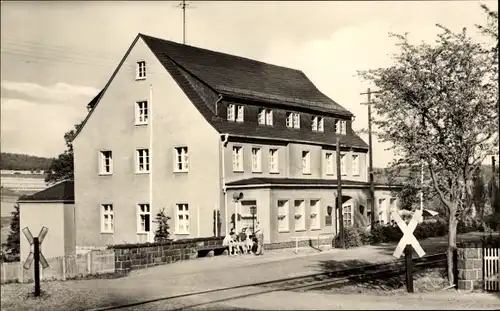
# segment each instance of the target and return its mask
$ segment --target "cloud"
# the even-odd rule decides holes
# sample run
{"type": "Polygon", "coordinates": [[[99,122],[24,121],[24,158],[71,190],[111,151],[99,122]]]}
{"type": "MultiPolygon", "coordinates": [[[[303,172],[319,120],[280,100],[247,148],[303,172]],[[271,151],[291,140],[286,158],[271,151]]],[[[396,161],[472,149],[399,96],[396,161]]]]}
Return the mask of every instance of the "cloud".
{"type": "Polygon", "coordinates": [[[82,107],[71,105],[64,106],[60,105],[51,105],[46,102],[30,101],[17,98],[1,98],[1,136],[2,152],[8,152],[25,153],[34,155],[50,157],[55,157],[65,149],[64,134],[85,117],[86,113],[85,104],[82,107]]]}
{"type": "Polygon", "coordinates": [[[5,81],[5,80],[1,82],[2,89],[9,91],[9,95],[11,93],[34,99],[38,101],[42,101],[50,103],[71,102],[79,100],[83,98],[89,98],[94,96],[100,91],[92,87],[73,85],[59,82],[49,86],[43,86],[38,84],[26,82],[21,82],[5,81]]]}

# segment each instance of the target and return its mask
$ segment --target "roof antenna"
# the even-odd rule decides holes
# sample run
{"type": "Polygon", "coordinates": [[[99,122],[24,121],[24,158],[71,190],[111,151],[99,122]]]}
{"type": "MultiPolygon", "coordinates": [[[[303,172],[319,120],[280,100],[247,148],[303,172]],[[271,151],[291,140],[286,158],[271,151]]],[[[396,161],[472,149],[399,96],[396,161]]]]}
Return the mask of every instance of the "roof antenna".
{"type": "Polygon", "coordinates": [[[186,14],[185,12],[186,8],[196,8],[190,5],[192,4],[186,3],[186,1],[185,0],[181,0],[183,1],[176,6],[179,7],[182,9],[183,13],[183,44],[186,44],[186,14]]]}

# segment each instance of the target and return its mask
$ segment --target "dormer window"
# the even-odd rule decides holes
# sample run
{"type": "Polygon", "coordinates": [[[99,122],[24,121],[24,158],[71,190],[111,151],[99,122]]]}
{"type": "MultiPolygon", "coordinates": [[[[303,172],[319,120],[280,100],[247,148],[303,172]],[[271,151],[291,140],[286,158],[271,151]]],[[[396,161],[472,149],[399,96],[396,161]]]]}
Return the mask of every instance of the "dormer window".
{"type": "Polygon", "coordinates": [[[244,106],[241,106],[237,105],[236,107],[237,111],[236,120],[238,122],[243,122],[244,120],[244,106]]]}
{"type": "Polygon", "coordinates": [[[146,77],[146,62],[144,61],[138,61],[136,67],[136,79],[145,79],[146,77]]]}
{"type": "Polygon", "coordinates": [[[235,121],[235,105],[231,104],[229,104],[227,108],[227,120],[231,121],[235,121]]]}
{"type": "Polygon", "coordinates": [[[243,122],[244,118],[244,107],[240,105],[229,104],[227,108],[227,120],[232,121],[243,122]]]}
{"type": "Polygon", "coordinates": [[[323,132],[324,130],[324,124],[323,117],[319,117],[315,116],[313,117],[312,118],[312,131],[316,131],[323,132]]]}
{"type": "Polygon", "coordinates": [[[347,122],[344,120],[335,120],[334,125],[334,130],[336,134],[346,135],[347,122]]]}
{"type": "Polygon", "coordinates": [[[300,128],[300,114],[295,112],[287,112],[286,125],[287,127],[292,128],[300,128]]]}
{"type": "Polygon", "coordinates": [[[324,121],[323,117],[318,117],[318,130],[319,132],[323,132],[324,130],[324,121]]]}
{"type": "Polygon", "coordinates": [[[258,119],[258,123],[261,125],[273,125],[273,111],[269,109],[265,109],[261,108],[260,110],[259,108],[258,119]]]}

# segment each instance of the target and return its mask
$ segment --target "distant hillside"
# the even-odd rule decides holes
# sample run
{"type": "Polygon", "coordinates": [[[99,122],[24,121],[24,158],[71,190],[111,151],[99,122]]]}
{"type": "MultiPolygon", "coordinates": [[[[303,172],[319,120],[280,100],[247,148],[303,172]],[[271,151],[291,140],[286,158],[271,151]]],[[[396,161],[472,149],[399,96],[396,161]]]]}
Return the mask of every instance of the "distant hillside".
{"type": "Polygon", "coordinates": [[[2,152],[0,156],[0,169],[5,170],[32,170],[34,171],[39,170],[43,171],[49,168],[53,159],[22,154],[8,153],[4,153],[2,152]]]}

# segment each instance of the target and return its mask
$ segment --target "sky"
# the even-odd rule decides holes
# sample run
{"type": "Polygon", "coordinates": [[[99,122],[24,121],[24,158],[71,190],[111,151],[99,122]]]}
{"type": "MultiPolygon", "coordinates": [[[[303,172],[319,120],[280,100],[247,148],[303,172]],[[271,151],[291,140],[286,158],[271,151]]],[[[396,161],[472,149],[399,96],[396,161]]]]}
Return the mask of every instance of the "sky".
{"type": "MultiPolygon", "coordinates": [[[[43,2],[1,1],[1,151],[55,157],[65,149],[63,135],[86,116],[86,104],[102,89],[138,32],[182,43],[182,10],[178,7],[179,1],[61,1],[43,2]]],[[[322,92],[352,112],[356,117],[353,126],[354,130],[367,128],[367,107],[359,103],[366,102],[366,95],[359,95],[371,86],[357,76],[357,71],[391,66],[391,56],[398,51],[394,40],[388,37],[389,32],[402,34],[408,32],[411,41],[433,43],[439,30],[435,25],[439,23],[456,32],[467,26],[472,36],[479,37],[473,25],[484,24],[486,19],[480,7],[481,2],[496,10],[498,1],[297,1],[293,2],[227,1],[191,1],[186,12],[186,40],[187,44],[302,70],[322,92]]],[[[373,146],[375,167],[385,167],[392,159],[392,152],[384,149],[390,147],[375,140],[373,146]]],[[[368,142],[367,135],[360,136],[368,142]]]]}

